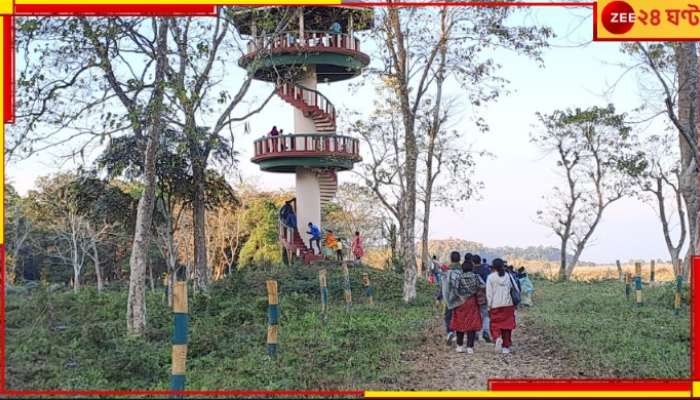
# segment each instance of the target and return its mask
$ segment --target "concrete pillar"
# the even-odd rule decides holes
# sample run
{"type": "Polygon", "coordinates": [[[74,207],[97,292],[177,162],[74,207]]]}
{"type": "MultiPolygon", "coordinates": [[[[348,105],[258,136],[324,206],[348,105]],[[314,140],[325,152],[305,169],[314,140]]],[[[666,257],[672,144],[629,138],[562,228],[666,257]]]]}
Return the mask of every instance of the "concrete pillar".
{"type": "Polygon", "coordinates": [[[311,169],[302,167],[298,167],[296,171],[296,186],[297,208],[297,221],[299,233],[308,247],[310,236],[306,233],[308,230],[308,223],[311,222],[316,225],[321,229],[321,217],[320,188],[318,178],[315,172],[311,169]]]}
{"type": "MultiPolygon", "coordinates": [[[[315,125],[312,119],[305,117],[300,109],[294,108],[294,129],[293,133],[298,134],[296,133],[303,134],[316,133],[315,125]]],[[[314,65],[308,65],[309,71],[305,78],[297,81],[297,83],[307,88],[316,90],[317,84],[317,78],[314,65]]]]}

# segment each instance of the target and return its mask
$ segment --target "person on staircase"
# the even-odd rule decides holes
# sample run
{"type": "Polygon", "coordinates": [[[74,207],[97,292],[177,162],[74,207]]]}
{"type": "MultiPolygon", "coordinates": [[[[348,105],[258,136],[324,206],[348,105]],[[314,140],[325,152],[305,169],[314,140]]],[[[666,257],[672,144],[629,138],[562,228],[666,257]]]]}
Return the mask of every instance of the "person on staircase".
{"type": "Polygon", "coordinates": [[[361,236],[359,231],[356,231],[351,244],[351,249],[353,256],[354,254],[356,264],[359,264],[362,257],[363,257],[364,253],[363,245],[361,236]]]}
{"type": "Polygon", "coordinates": [[[315,255],[316,253],[313,247],[313,243],[315,242],[317,246],[319,255],[322,253],[320,244],[321,234],[319,227],[310,222],[308,224],[309,231],[305,232],[312,237],[310,239],[309,247],[315,255]]]}
{"type": "MultiPolygon", "coordinates": [[[[334,234],[332,230],[327,229],[326,235],[324,241],[324,246],[327,250],[326,255],[329,257],[335,253],[337,258],[338,241],[334,234]]],[[[341,257],[342,259],[342,254],[341,257]]],[[[343,260],[338,260],[341,261],[343,260]]]]}
{"type": "Polygon", "coordinates": [[[293,200],[287,200],[283,206],[280,210],[280,219],[284,224],[286,226],[295,230],[297,229],[297,225],[296,216],[292,204],[293,200]]]}

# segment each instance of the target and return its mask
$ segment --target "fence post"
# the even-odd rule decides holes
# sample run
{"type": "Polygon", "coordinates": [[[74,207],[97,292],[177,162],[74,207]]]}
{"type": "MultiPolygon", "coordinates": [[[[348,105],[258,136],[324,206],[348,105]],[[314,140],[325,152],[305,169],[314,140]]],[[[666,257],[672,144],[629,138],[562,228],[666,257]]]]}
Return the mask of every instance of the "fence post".
{"type": "Polygon", "coordinates": [[[183,391],[185,387],[185,376],[188,334],[187,330],[188,320],[188,312],[187,281],[178,281],[174,283],[173,298],[173,305],[174,327],[172,339],[172,358],[171,381],[171,390],[176,391],[183,391]]]}
{"type": "Polygon", "coordinates": [[[618,274],[619,279],[622,283],[624,280],[624,276],[620,261],[618,260],[616,260],[616,263],[618,274]]]}
{"type": "Polygon", "coordinates": [[[326,269],[320,269],[319,272],[319,277],[321,296],[321,319],[325,322],[327,316],[328,306],[328,293],[326,276],[327,272],[326,269]]]}
{"type": "Polygon", "coordinates": [[[655,282],[655,260],[651,260],[650,269],[650,282],[655,282]]]}
{"type": "Polygon", "coordinates": [[[267,352],[270,357],[275,357],[277,352],[278,340],[278,323],[279,315],[278,300],[277,281],[273,280],[266,280],[268,299],[268,321],[267,344],[267,352]]]}
{"type": "Polygon", "coordinates": [[[678,315],[680,310],[681,303],[682,287],[683,279],[682,275],[678,275],[676,278],[675,294],[674,303],[674,315],[678,315]]]}
{"type": "Polygon", "coordinates": [[[629,299],[631,290],[631,285],[630,287],[631,279],[631,273],[627,272],[625,272],[624,275],[625,291],[625,295],[626,299],[629,299]]]}
{"type": "Polygon", "coordinates": [[[350,310],[352,303],[352,299],[350,283],[349,272],[347,262],[343,260],[342,267],[344,279],[344,284],[343,282],[346,305],[346,311],[350,310]]]}
{"type": "Polygon", "coordinates": [[[373,289],[370,285],[370,283],[368,273],[364,272],[366,273],[363,273],[363,283],[365,287],[365,293],[366,295],[368,300],[368,304],[371,305],[373,304],[373,289]]]}
{"type": "Polygon", "coordinates": [[[642,270],[642,266],[640,262],[636,262],[638,263],[635,263],[635,287],[636,299],[636,303],[638,306],[642,305],[642,280],[641,276],[642,270]]]}

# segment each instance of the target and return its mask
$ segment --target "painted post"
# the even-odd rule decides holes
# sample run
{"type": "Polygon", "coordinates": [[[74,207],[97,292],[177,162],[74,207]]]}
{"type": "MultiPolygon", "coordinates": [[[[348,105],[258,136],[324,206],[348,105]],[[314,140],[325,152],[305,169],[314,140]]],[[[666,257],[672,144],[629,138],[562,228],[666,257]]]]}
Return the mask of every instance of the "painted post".
{"type": "Polygon", "coordinates": [[[651,283],[655,282],[655,260],[651,260],[650,269],[650,281],[651,283]]]}
{"type": "Polygon", "coordinates": [[[631,273],[627,272],[626,271],[624,275],[625,289],[625,295],[627,299],[629,299],[631,290],[631,284],[630,286],[631,278],[631,273]]]}
{"type": "Polygon", "coordinates": [[[674,315],[678,315],[680,311],[681,302],[682,288],[683,279],[682,275],[678,275],[676,278],[675,296],[674,301],[674,315]]]}
{"type": "Polygon", "coordinates": [[[188,335],[188,312],[187,281],[178,281],[174,283],[173,298],[174,329],[172,339],[172,359],[171,382],[171,390],[176,391],[183,391],[185,387],[185,377],[187,349],[188,335]]]}
{"type": "Polygon", "coordinates": [[[344,290],[346,305],[346,311],[350,310],[352,303],[352,297],[350,284],[349,271],[347,266],[347,262],[343,261],[342,266],[344,281],[344,290]]]}
{"type": "Polygon", "coordinates": [[[643,305],[642,304],[642,279],[641,277],[642,267],[641,263],[637,262],[636,264],[635,262],[635,284],[636,304],[639,306],[643,305]]]}
{"type": "Polygon", "coordinates": [[[365,286],[365,293],[367,297],[369,305],[373,305],[373,289],[370,285],[370,283],[368,273],[364,272],[362,277],[364,286],[365,286]]]}
{"type": "Polygon", "coordinates": [[[267,343],[267,352],[270,357],[275,357],[277,352],[278,342],[278,324],[279,314],[278,299],[277,282],[274,280],[266,280],[268,299],[268,320],[267,343]]]}
{"type": "Polygon", "coordinates": [[[327,273],[326,269],[321,269],[319,272],[319,277],[321,296],[321,319],[325,322],[327,316],[328,306],[328,296],[327,281],[326,279],[327,273]]]}

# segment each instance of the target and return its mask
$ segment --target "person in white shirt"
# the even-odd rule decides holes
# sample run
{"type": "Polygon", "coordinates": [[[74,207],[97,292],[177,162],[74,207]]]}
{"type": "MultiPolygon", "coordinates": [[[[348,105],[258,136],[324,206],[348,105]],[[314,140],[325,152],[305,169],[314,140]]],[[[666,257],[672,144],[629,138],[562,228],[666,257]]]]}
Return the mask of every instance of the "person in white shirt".
{"type": "Polygon", "coordinates": [[[505,354],[510,353],[510,348],[512,343],[511,339],[512,331],[516,328],[515,317],[515,307],[511,295],[511,288],[515,287],[511,275],[505,269],[505,262],[498,258],[492,261],[492,265],[495,271],[488,275],[486,286],[487,307],[489,311],[491,336],[495,341],[495,350],[505,354]]]}

